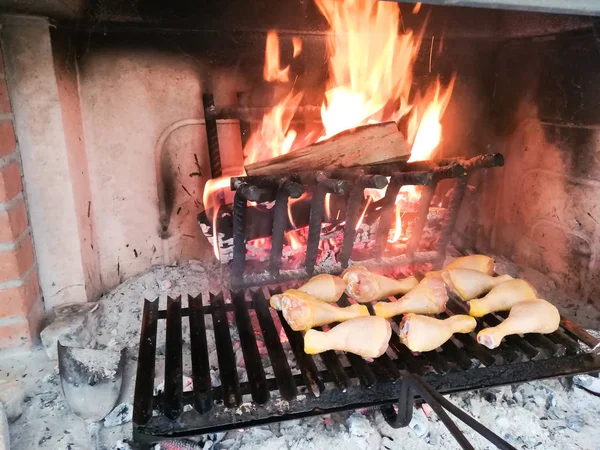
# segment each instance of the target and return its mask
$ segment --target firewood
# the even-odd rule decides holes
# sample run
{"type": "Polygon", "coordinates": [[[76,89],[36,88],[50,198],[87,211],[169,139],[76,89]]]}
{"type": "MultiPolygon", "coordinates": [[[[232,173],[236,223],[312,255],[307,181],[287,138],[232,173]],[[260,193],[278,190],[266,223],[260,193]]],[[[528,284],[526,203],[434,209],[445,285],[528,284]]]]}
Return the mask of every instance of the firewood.
{"type": "Polygon", "coordinates": [[[325,170],[331,170],[342,167],[346,168],[355,166],[406,160],[410,155],[411,150],[403,135],[399,132],[395,122],[387,122],[378,124],[368,125],[345,131],[328,139],[277,157],[269,160],[257,162],[244,167],[248,176],[291,173],[304,171],[325,170]]]}

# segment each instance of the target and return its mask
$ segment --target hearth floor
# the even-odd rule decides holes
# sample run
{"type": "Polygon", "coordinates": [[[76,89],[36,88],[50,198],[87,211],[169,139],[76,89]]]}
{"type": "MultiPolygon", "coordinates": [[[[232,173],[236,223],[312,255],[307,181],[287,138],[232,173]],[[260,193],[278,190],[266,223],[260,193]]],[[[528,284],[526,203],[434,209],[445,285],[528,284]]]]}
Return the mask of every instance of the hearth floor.
{"type": "MultiPolygon", "coordinates": [[[[453,402],[518,448],[543,450],[556,449],[600,450],[600,398],[578,387],[570,388],[564,380],[549,380],[448,396],[453,402]]],[[[410,428],[395,430],[387,425],[378,411],[349,412],[202,437],[197,444],[200,449],[321,449],[341,445],[348,449],[409,449],[414,450],[438,448],[458,449],[456,442],[433,413],[426,417],[427,409],[418,408],[410,428]]],[[[11,450],[43,449],[62,450],[91,449],[87,436],[86,425],[69,410],[61,392],[57,363],[48,359],[44,351],[39,347],[27,352],[0,352],[0,379],[17,380],[24,393],[21,416],[10,424],[11,450]]],[[[206,294],[208,290],[222,289],[220,267],[204,267],[196,263],[178,267],[155,267],[149,272],[121,284],[101,299],[103,310],[101,324],[97,337],[99,347],[128,347],[124,382],[120,403],[132,404],[141,311],[144,298],[161,297],[161,302],[166,301],[166,295],[206,294]]],[[[592,328],[598,323],[598,311],[590,306],[580,306],[553,292],[552,282],[541,275],[529,271],[523,276],[534,283],[540,292],[580,324],[592,328]]],[[[100,438],[106,449],[128,448],[126,442],[131,443],[131,422],[123,425],[101,429],[100,438]]],[[[159,331],[157,351],[157,385],[160,381],[161,361],[164,356],[164,329],[159,331]]],[[[484,440],[458,423],[477,449],[493,448],[484,440]]],[[[497,271],[515,274],[522,269],[501,261],[507,269],[497,271]]],[[[184,322],[184,335],[188,332],[184,322]]]]}

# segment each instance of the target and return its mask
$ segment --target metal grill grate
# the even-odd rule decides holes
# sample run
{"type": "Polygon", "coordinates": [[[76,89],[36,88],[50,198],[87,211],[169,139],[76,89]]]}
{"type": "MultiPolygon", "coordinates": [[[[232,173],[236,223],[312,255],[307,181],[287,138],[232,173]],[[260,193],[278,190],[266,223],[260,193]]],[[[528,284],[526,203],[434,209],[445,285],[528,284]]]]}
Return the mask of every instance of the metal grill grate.
{"type": "MultiPolygon", "coordinates": [[[[403,370],[421,376],[442,394],[600,370],[600,357],[590,351],[599,341],[572,323],[563,319],[559,330],[549,335],[508,336],[497,349],[491,350],[476,343],[475,333],[457,335],[436,351],[414,354],[401,344],[395,331],[390,340],[390,352],[370,362],[354,355],[331,351],[313,356],[304,353],[302,333],[292,331],[282,317],[269,308],[264,288],[211,295],[208,304],[203,305],[201,297],[189,297],[189,307],[181,308],[180,299],[168,299],[166,310],[158,310],[158,301],[145,301],[143,314],[133,418],[135,439],[148,442],[171,436],[180,436],[220,431],[339,411],[387,404],[398,401],[399,379],[403,370]],[[153,396],[157,326],[166,319],[165,388],[162,394],[153,396]],[[183,392],[181,375],[183,344],[181,318],[189,315],[193,392],[183,392]],[[209,362],[205,317],[211,317],[218,358],[221,386],[211,386],[209,362]],[[237,330],[244,359],[244,382],[239,381],[231,330],[237,330]],[[256,335],[261,335],[271,364],[272,375],[268,375],[259,353],[256,335]],[[286,353],[278,331],[281,324],[292,351],[286,353]]],[[[478,320],[478,329],[498,324],[505,315],[490,314],[478,320]]],[[[465,312],[463,303],[452,297],[447,310],[440,318],[465,312]]],[[[347,305],[349,301],[345,296],[338,304],[347,305]]],[[[281,287],[270,292],[281,292],[281,287]]]]}

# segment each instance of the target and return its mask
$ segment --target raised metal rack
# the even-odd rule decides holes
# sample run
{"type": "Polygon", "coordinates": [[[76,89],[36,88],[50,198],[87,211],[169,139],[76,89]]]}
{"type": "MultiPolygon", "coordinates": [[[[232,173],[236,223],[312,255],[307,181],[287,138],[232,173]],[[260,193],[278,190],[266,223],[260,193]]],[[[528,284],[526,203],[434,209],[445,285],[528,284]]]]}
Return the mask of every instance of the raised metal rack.
{"type": "MultiPolygon", "coordinates": [[[[490,314],[478,320],[478,326],[474,333],[456,335],[436,351],[414,354],[400,342],[397,334],[393,332],[390,342],[394,357],[385,354],[371,362],[346,352],[344,356],[350,364],[344,367],[340,352],[331,351],[315,356],[304,354],[302,333],[292,331],[280,314],[269,308],[266,288],[211,295],[208,304],[203,304],[201,297],[189,297],[189,308],[182,308],[180,299],[169,298],[166,310],[158,310],[158,300],[144,302],[133,419],[134,437],[141,442],[151,442],[165,438],[221,431],[334,412],[396,403],[404,390],[406,374],[416,375],[442,394],[477,389],[600,370],[600,357],[589,350],[598,346],[599,341],[569,321],[562,319],[560,330],[548,335],[508,336],[497,349],[490,350],[476,342],[476,332],[483,327],[493,326],[503,320],[503,315],[490,314]],[[165,387],[163,394],[153,395],[157,328],[166,319],[165,387]],[[182,392],[182,319],[189,316],[193,392],[182,392]],[[211,381],[205,319],[212,317],[221,386],[212,386],[211,381]],[[248,382],[239,381],[230,327],[235,327],[239,334],[248,382]],[[294,375],[276,329],[281,323],[300,373],[294,375]],[[274,373],[273,377],[266,376],[257,345],[256,335],[262,335],[274,373]],[[319,371],[317,357],[326,369],[319,371]],[[257,321],[250,320],[256,314],[257,321]]],[[[465,305],[452,297],[445,312],[440,318],[465,312],[465,305]]],[[[400,408],[399,417],[411,417],[412,396],[409,410],[400,408]]],[[[345,296],[338,302],[341,306],[349,304],[345,296]]],[[[389,406],[384,412],[391,416],[389,406]]],[[[395,423],[399,425],[403,422],[396,418],[395,423]]],[[[270,292],[281,292],[283,287],[270,292]]]]}

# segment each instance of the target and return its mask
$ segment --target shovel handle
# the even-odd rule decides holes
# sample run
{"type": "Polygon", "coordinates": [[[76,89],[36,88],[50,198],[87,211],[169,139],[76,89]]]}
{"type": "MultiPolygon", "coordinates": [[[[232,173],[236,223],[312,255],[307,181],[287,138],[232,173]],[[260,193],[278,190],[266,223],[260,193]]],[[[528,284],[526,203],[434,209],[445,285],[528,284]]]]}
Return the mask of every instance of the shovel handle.
{"type": "Polygon", "coordinates": [[[100,426],[99,422],[88,422],[87,425],[89,438],[92,449],[97,450],[101,450],[100,443],[99,432],[100,426]]]}

